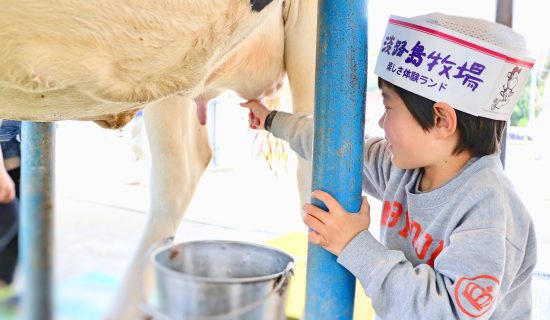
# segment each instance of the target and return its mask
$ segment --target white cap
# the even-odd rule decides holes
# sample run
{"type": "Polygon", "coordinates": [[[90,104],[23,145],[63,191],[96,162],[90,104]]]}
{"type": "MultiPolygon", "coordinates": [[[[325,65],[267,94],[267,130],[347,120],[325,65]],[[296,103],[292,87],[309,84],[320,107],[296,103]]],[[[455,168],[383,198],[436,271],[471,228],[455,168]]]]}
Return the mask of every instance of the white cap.
{"type": "Polygon", "coordinates": [[[455,108],[467,113],[497,120],[508,120],[534,65],[534,60],[526,57],[527,51],[524,38],[506,26],[480,19],[452,16],[436,13],[432,13],[410,19],[396,16],[390,17],[377,63],[375,73],[388,82],[436,102],[447,102],[455,108]]]}

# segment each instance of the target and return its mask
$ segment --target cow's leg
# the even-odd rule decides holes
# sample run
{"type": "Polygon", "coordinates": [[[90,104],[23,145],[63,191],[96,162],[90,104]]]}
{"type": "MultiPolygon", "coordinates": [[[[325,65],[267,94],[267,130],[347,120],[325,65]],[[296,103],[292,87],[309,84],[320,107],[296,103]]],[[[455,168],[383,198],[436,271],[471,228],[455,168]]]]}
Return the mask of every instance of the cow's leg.
{"type": "Polygon", "coordinates": [[[192,100],[180,97],[173,97],[147,107],[144,114],[151,154],[152,165],[151,174],[151,204],[149,218],[139,244],[124,278],[113,307],[107,318],[112,319],[136,319],[139,313],[140,292],[150,293],[152,286],[152,271],[147,254],[152,245],[166,237],[174,235],[189,204],[199,180],[211,158],[211,150],[208,139],[206,127],[202,126],[198,123],[195,104],[192,100]],[[144,269],[144,276],[139,276],[144,269]]]}
{"type": "MultiPolygon", "coordinates": [[[[292,96],[293,112],[312,112],[314,107],[315,58],[316,47],[317,5],[317,1],[288,1],[286,4],[288,13],[285,20],[285,62],[292,96]]],[[[310,202],[311,194],[311,175],[312,169],[311,162],[298,157],[297,177],[301,203],[310,202]]]]}

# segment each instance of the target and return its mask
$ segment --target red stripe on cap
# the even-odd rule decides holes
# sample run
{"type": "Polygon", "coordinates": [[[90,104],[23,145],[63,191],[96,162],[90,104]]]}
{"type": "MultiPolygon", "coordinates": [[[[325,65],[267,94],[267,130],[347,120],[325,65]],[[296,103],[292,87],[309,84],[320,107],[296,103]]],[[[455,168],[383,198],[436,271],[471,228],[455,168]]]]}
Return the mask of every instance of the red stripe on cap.
{"type": "Polygon", "coordinates": [[[523,66],[532,69],[535,63],[528,61],[517,59],[482,46],[436,30],[415,24],[395,19],[389,19],[390,24],[398,25],[412,29],[435,36],[455,43],[469,48],[476,51],[480,52],[505,61],[511,63],[523,66]]]}

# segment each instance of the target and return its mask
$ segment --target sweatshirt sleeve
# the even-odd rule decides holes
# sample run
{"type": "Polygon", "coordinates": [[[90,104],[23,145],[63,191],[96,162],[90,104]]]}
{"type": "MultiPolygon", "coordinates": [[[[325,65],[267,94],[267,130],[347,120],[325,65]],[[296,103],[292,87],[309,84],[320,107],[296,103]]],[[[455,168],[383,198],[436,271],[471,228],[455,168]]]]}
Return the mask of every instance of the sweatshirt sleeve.
{"type": "MultiPolygon", "coordinates": [[[[274,136],[282,139],[288,142],[290,146],[298,155],[307,160],[312,160],[313,156],[313,148],[314,126],[313,115],[306,113],[298,113],[294,114],[278,111],[273,119],[271,127],[271,131],[274,136]]],[[[390,176],[390,172],[394,169],[391,162],[391,155],[387,148],[387,142],[383,139],[378,137],[374,137],[366,140],[364,148],[363,190],[379,199],[381,199],[390,176]]]]}
{"type": "MultiPolygon", "coordinates": [[[[377,315],[383,319],[400,319],[405,313],[409,319],[488,319],[492,315],[501,295],[505,296],[508,290],[514,290],[510,283],[523,260],[522,253],[514,254],[518,249],[505,240],[504,233],[497,228],[481,228],[457,232],[451,236],[449,243],[437,257],[433,268],[427,264],[412,265],[402,251],[390,250],[376,240],[367,229],[354,238],[339,256],[337,261],[355,275],[361,283],[366,293],[371,299],[377,315]]],[[[525,305],[523,311],[530,310],[530,306],[525,305]]],[[[530,297],[530,291],[522,294],[530,297]]]]}
{"type": "Polygon", "coordinates": [[[364,147],[363,172],[363,183],[362,187],[364,191],[378,199],[382,200],[385,191],[392,172],[401,171],[392,165],[391,158],[391,154],[388,149],[386,140],[379,137],[374,137],[367,140],[364,147]]]}
{"type": "Polygon", "coordinates": [[[287,141],[292,149],[300,156],[305,159],[311,161],[313,157],[313,147],[314,123],[312,114],[306,113],[298,113],[294,114],[278,111],[272,121],[271,128],[271,133],[276,137],[287,141]]]}

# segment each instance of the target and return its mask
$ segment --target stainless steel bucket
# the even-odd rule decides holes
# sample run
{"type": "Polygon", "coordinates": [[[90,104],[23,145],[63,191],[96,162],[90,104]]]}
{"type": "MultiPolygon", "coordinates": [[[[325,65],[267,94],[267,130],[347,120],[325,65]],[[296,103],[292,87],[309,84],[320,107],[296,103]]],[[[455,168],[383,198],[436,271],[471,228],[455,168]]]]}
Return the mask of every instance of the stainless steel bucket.
{"type": "Polygon", "coordinates": [[[159,251],[153,257],[157,284],[158,310],[166,318],[174,319],[199,320],[237,319],[242,320],[276,320],[285,319],[284,309],[287,287],[293,270],[294,260],[291,256],[277,249],[249,243],[226,241],[197,241],[177,244],[159,251]]]}

